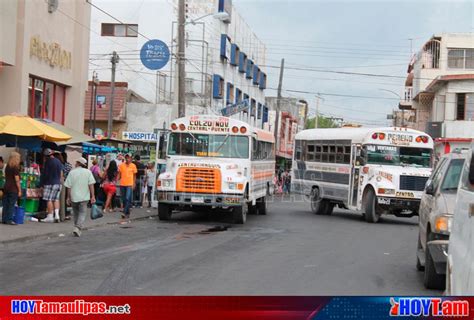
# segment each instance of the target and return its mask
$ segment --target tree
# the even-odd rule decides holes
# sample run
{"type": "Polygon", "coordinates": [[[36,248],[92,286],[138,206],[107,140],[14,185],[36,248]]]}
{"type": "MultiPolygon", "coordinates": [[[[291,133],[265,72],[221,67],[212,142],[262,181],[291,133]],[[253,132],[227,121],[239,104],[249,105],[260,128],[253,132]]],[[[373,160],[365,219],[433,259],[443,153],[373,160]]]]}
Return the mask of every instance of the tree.
{"type": "MultiPolygon", "coordinates": [[[[338,125],[333,119],[322,116],[319,116],[318,119],[318,128],[335,128],[339,127],[338,125]]],[[[308,119],[306,123],[306,129],[310,129],[315,128],[315,125],[316,117],[315,117],[308,119]]]]}

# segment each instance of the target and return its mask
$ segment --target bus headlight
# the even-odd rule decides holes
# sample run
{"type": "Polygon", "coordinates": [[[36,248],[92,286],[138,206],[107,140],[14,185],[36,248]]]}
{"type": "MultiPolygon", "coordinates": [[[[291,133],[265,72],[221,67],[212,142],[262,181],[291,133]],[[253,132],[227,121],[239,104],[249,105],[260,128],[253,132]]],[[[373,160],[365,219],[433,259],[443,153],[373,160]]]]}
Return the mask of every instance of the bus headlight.
{"type": "Polygon", "coordinates": [[[395,193],[395,189],[382,188],[378,188],[378,194],[390,195],[394,195],[395,193]]]}
{"type": "Polygon", "coordinates": [[[162,184],[161,182],[162,187],[166,188],[170,188],[172,185],[172,180],[171,180],[167,179],[169,180],[162,180],[162,184]]]}
{"type": "Polygon", "coordinates": [[[230,183],[228,183],[228,188],[231,190],[236,190],[237,188],[237,184],[232,182],[230,183]]]}

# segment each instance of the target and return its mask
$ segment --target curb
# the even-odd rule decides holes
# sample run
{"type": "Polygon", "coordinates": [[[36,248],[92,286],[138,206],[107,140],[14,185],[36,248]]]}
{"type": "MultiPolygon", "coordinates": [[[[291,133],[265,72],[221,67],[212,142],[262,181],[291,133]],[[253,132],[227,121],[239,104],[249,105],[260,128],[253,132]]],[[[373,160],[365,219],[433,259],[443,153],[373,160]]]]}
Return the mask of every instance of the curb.
{"type": "MultiPolygon", "coordinates": [[[[60,238],[58,234],[65,234],[69,233],[68,231],[64,232],[60,231],[55,231],[57,232],[53,232],[28,236],[12,239],[0,241],[0,246],[7,246],[13,243],[22,243],[29,242],[33,240],[45,240],[53,238],[60,238]]],[[[120,221],[115,222],[111,222],[103,223],[87,227],[82,230],[90,230],[90,229],[103,227],[109,225],[119,225],[120,221]]],[[[155,214],[148,214],[145,216],[133,218],[130,218],[130,221],[135,221],[144,220],[157,216],[156,212],[155,214]]]]}

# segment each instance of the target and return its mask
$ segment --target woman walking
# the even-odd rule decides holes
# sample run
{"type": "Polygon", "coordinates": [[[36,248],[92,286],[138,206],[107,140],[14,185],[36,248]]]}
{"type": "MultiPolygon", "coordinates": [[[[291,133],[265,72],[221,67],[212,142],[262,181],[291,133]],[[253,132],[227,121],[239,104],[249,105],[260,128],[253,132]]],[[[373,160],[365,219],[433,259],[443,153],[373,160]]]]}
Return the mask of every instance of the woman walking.
{"type": "Polygon", "coordinates": [[[16,152],[12,152],[9,159],[8,163],[5,168],[5,180],[3,202],[2,224],[15,225],[17,224],[13,221],[15,206],[19,198],[22,196],[20,182],[20,154],[16,152]]]}
{"type": "Polygon", "coordinates": [[[109,212],[113,212],[112,207],[112,200],[117,190],[116,186],[117,184],[118,173],[118,169],[117,165],[115,161],[111,161],[108,167],[104,172],[103,177],[104,181],[103,185],[103,189],[106,195],[106,200],[104,208],[104,212],[108,212],[106,211],[109,210],[109,212]]]}
{"type": "Polygon", "coordinates": [[[148,167],[146,171],[146,182],[147,192],[148,208],[151,208],[152,200],[152,193],[153,187],[156,181],[156,173],[154,163],[150,162],[152,163],[148,163],[148,167]]]}

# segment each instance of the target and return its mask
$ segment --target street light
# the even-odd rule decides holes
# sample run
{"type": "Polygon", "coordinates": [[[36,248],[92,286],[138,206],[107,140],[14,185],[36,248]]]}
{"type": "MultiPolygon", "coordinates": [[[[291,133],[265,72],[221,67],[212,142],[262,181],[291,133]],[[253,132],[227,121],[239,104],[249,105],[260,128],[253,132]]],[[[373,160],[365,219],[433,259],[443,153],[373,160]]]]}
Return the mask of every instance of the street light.
{"type": "Polygon", "coordinates": [[[219,12],[217,13],[210,13],[202,16],[195,19],[191,19],[190,21],[185,23],[185,25],[190,24],[196,24],[196,22],[205,18],[209,16],[214,16],[212,17],[218,20],[224,21],[228,19],[229,19],[229,14],[226,12],[219,12]]]}
{"type": "MultiPolygon", "coordinates": [[[[378,90],[383,91],[385,91],[393,94],[397,96],[401,102],[402,98],[401,95],[391,90],[379,88],[378,90]]],[[[405,118],[404,120],[405,114],[404,109],[402,109],[402,117],[401,126],[404,127],[405,125],[405,118]]]]}

